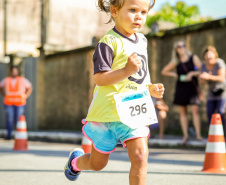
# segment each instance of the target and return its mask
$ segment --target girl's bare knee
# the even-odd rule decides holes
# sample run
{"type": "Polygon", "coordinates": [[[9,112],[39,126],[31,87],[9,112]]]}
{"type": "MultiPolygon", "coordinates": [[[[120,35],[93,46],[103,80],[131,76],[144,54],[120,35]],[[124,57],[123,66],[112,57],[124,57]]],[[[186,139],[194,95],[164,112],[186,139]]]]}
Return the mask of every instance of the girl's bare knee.
{"type": "Polygon", "coordinates": [[[135,154],[132,158],[131,160],[131,164],[134,164],[139,166],[142,165],[146,164],[145,165],[147,164],[148,156],[149,153],[148,150],[142,150],[144,151],[140,151],[135,154]]]}
{"type": "Polygon", "coordinates": [[[103,169],[107,164],[108,163],[98,163],[100,164],[96,163],[90,163],[89,165],[91,170],[95,171],[99,171],[103,169]]]}

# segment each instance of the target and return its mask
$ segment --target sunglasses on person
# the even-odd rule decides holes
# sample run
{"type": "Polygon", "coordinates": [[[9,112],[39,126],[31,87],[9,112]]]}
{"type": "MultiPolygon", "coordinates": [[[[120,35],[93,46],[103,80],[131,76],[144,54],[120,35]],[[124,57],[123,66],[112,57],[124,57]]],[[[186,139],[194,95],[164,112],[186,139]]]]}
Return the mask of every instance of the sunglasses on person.
{"type": "Polygon", "coordinates": [[[182,45],[177,45],[177,48],[183,48],[187,45],[184,44],[182,45]]]}

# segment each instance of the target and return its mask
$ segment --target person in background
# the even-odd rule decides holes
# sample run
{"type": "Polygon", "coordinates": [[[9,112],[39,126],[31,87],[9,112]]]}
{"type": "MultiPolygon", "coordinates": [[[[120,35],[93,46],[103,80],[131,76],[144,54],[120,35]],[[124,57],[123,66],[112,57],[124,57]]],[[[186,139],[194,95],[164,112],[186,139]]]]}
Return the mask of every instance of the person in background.
{"type": "Polygon", "coordinates": [[[20,76],[18,67],[16,66],[12,66],[10,70],[11,74],[11,76],[4,78],[0,83],[0,92],[1,94],[4,98],[4,104],[6,115],[6,122],[7,134],[6,138],[7,140],[11,139],[12,135],[13,126],[17,123],[19,116],[24,114],[26,102],[26,99],[31,95],[32,91],[32,85],[29,81],[29,80],[25,78],[20,76]]]}
{"type": "Polygon", "coordinates": [[[163,99],[159,98],[158,99],[157,97],[155,106],[157,110],[158,119],[159,123],[159,139],[163,139],[164,137],[165,121],[169,108],[165,103],[163,99]]]}
{"type": "Polygon", "coordinates": [[[225,85],[226,87],[225,72],[225,63],[222,59],[218,58],[218,53],[215,47],[211,46],[205,47],[202,54],[204,61],[201,67],[201,73],[199,77],[200,79],[200,83],[207,83],[209,88],[208,87],[207,102],[206,106],[207,110],[208,122],[210,125],[212,114],[217,113],[221,114],[222,123],[224,127],[224,131],[225,129],[225,120],[224,116],[225,110],[226,96],[226,92],[225,85]]]}
{"type": "Polygon", "coordinates": [[[186,41],[180,40],[175,42],[171,60],[162,70],[162,75],[173,77],[177,79],[174,100],[174,104],[179,106],[180,114],[180,122],[183,134],[183,138],[181,142],[183,145],[188,141],[188,114],[187,107],[191,105],[191,109],[193,118],[193,124],[195,129],[196,135],[197,140],[203,140],[201,133],[200,118],[199,114],[200,94],[198,86],[198,82],[197,77],[200,73],[199,69],[201,68],[201,62],[198,56],[194,55],[189,51],[187,50],[185,42],[186,41]],[[176,69],[176,72],[173,71],[176,69]]]}
{"type": "Polygon", "coordinates": [[[152,97],[153,102],[156,110],[156,112],[158,119],[158,124],[149,125],[150,130],[150,134],[151,134],[151,130],[156,128],[158,125],[159,131],[159,139],[163,139],[164,137],[165,121],[169,107],[167,106],[162,98],[156,98],[152,97]]]}

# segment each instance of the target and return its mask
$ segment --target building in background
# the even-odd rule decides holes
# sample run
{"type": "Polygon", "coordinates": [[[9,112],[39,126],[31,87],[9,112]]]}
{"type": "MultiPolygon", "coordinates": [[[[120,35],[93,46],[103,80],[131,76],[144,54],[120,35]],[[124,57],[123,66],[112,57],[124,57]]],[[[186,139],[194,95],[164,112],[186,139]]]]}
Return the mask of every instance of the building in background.
{"type": "MultiPolygon", "coordinates": [[[[41,3],[44,2],[45,9],[44,18],[46,21],[46,28],[45,32],[46,37],[45,50],[49,52],[62,51],[88,46],[92,44],[93,38],[98,37],[98,38],[105,34],[108,30],[114,26],[113,24],[105,24],[109,18],[105,13],[101,12],[97,9],[95,0],[30,0],[6,0],[7,25],[6,29],[7,35],[7,54],[13,54],[21,56],[38,56],[39,52],[38,47],[40,47],[41,37],[41,3]]],[[[4,27],[0,25],[0,56],[3,56],[4,27]]],[[[0,15],[4,15],[4,4],[5,0],[0,1],[0,15]]],[[[4,26],[4,16],[0,16],[0,24],[4,26]]]]}

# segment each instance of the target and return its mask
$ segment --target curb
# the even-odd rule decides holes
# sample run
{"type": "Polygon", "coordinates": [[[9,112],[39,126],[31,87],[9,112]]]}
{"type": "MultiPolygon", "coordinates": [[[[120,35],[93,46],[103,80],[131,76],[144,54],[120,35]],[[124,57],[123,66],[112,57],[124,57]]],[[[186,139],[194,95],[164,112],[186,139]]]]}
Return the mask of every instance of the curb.
{"type": "MultiPolygon", "coordinates": [[[[68,143],[81,144],[83,134],[80,132],[58,132],[38,131],[28,131],[28,140],[33,141],[40,141],[51,142],[68,143]]],[[[151,147],[170,148],[182,148],[205,149],[207,141],[207,139],[203,141],[190,140],[184,145],[180,144],[181,140],[177,137],[170,136],[166,136],[166,139],[162,139],[150,138],[148,140],[148,146],[151,147]]],[[[6,136],[6,130],[4,129],[0,129],[0,137],[3,138],[6,136]]],[[[14,136],[15,132],[13,131],[12,135],[14,136]]]]}
{"type": "MultiPolygon", "coordinates": [[[[74,143],[81,143],[82,137],[82,133],[76,132],[56,132],[40,131],[34,132],[36,131],[29,131],[27,132],[28,136],[28,140],[37,141],[59,142],[74,143]]],[[[2,129],[0,129],[0,137],[4,138],[6,135],[6,130],[2,129]]],[[[15,132],[13,130],[12,135],[14,138],[15,132]]]]}
{"type": "Polygon", "coordinates": [[[205,149],[207,141],[205,138],[204,141],[189,140],[186,144],[181,144],[181,139],[176,139],[178,138],[172,139],[158,139],[152,138],[148,140],[148,146],[156,147],[173,148],[188,148],[192,149],[190,148],[197,149],[205,149]]]}

